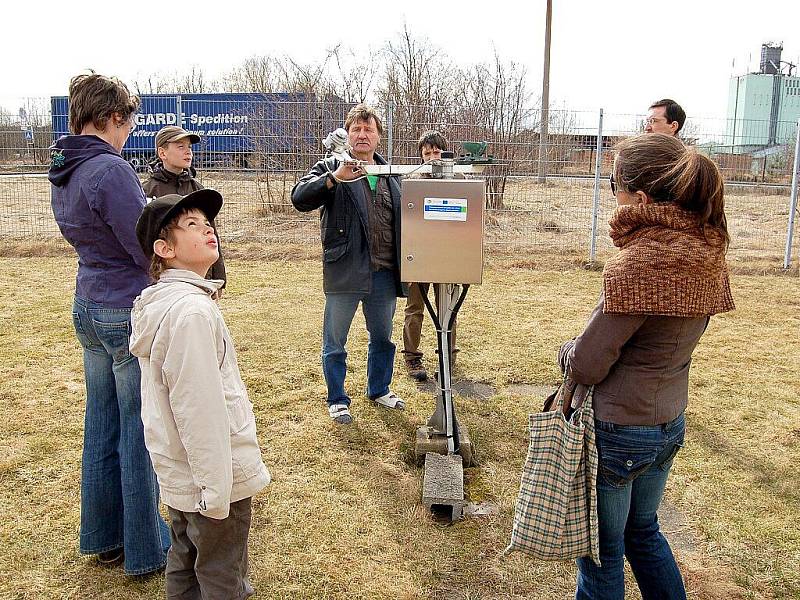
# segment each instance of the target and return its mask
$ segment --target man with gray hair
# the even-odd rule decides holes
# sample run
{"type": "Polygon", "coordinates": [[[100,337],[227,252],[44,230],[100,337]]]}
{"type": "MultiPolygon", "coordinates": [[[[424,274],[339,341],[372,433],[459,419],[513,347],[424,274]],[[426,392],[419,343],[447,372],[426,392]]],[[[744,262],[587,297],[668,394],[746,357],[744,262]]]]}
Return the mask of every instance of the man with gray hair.
{"type": "Polygon", "coordinates": [[[349,409],[351,400],[344,388],[347,355],[345,345],[353,318],[360,302],[369,335],[367,365],[367,396],[374,402],[387,408],[404,409],[404,402],[388,389],[393,375],[395,347],[391,340],[392,322],[396,307],[396,297],[406,295],[399,276],[400,253],[400,182],[398,177],[380,177],[366,174],[363,165],[387,163],[376,151],[383,132],[381,120],[371,107],[360,103],[349,111],[344,124],[352,150],[353,162],[341,162],[332,156],[319,162],[293,187],[291,197],[294,207],[303,212],[319,209],[323,252],[323,287],[326,297],[323,321],[322,366],[327,388],[327,402],[330,417],[338,424],[349,424],[352,419],[349,409]]]}

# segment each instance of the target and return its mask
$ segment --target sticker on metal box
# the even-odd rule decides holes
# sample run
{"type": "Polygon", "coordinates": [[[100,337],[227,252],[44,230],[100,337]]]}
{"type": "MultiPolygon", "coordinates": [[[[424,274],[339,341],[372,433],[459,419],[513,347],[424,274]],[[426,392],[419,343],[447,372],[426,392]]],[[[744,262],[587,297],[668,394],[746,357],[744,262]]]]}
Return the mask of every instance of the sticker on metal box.
{"type": "Polygon", "coordinates": [[[467,199],[463,198],[436,198],[426,197],[424,200],[424,220],[467,221],[467,199]]]}

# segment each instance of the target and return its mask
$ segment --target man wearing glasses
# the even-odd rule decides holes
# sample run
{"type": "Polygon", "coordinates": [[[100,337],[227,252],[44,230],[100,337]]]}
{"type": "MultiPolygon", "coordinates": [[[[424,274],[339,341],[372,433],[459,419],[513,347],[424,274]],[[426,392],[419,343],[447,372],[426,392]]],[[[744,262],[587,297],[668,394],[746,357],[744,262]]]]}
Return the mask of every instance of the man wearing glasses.
{"type": "Polygon", "coordinates": [[[644,131],[647,133],[660,133],[677,137],[685,122],[686,118],[686,114],[680,105],[672,99],[662,99],[652,104],[649,108],[648,115],[644,122],[644,131]]]}

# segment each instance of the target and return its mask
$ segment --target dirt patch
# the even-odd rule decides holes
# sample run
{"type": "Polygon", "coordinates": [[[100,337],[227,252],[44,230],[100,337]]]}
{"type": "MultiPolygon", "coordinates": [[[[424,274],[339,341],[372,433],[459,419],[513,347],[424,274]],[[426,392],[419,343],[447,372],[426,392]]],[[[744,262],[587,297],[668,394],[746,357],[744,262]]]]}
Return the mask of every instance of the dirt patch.
{"type": "Polygon", "coordinates": [[[663,499],[658,511],[658,516],[660,527],[662,532],[668,540],[673,550],[681,554],[699,552],[699,546],[698,541],[685,516],[679,509],[667,501],[663,499]]]}

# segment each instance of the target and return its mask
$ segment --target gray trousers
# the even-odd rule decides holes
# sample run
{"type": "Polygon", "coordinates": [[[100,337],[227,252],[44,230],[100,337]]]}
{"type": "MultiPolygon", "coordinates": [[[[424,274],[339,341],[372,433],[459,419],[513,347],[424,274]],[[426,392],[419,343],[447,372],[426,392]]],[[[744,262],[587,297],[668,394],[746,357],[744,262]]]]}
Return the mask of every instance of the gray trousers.
{"type": "Polygon", "coordinates": [[[170,531],[172,544],[167,556],[166,573],[166,594],[168,600],[243,600],[253,595],[254,591],[247,577],[248,563],[247,548],[251,517],[251,497],[230,504],[230,513],[226,519],[214,520],[195,512],[184,512],[168,507],[171,523],[170,531]]]}

